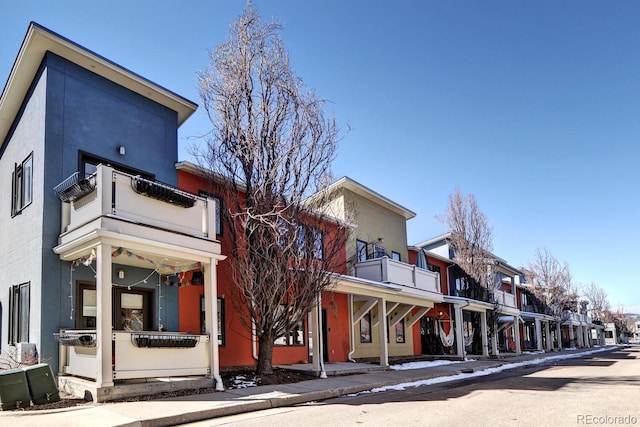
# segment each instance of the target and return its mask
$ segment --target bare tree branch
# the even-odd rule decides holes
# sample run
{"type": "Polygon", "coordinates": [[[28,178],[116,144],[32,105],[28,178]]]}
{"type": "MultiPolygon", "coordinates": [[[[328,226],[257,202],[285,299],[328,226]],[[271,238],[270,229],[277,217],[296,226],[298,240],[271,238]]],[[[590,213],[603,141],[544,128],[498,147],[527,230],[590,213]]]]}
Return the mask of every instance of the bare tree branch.
{"type": "Polygon", "coordinates": [[[336,154],[339,130],[334,117],[325,115],[323,102],[291,70],[288,54],[279,36],[280,25],[272,23],[263,25],[256,9],[249,5],[231,27],[230,40],[211,52],[209,69],[198,73],[201,97],[213,127],[203,147],[192,147],[193,154],[213,172],[223,177],[227,205],[224,213],[232,245],[231,263],[232,278],[237,294],[233,300],[246,325],[254,324],[259,342],[258,374],[272,371],[272,353],[274,340],[285,336],[301,322],[305,323],[308,312],[315,304],[319,293],[331,284],[332,271],[341,271],[344,260],[344,225],[331,220],[305,201],[331,182],[331,164],[336,154]]]}
{"type": "Polygon", "coordinates": [[[569,268],[567,264],[559,262],[547,248],[542,249],[538,248],[534,254],[534,258],[528,265],[526,269],[527,275],[527,281],[533,285],[532,289],[535,296],[543,302],[550,310],[554,316],[561,316],[563,311],[569,310],[577,312],[578,294],[576,287],[572,281],[572,277],[569,268]]]}

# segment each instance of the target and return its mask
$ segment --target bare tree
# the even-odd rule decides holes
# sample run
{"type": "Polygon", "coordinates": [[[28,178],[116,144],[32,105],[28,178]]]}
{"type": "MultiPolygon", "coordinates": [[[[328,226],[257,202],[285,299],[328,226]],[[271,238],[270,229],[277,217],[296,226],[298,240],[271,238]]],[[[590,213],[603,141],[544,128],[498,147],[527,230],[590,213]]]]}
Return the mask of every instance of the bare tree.
{"type": "Polygon", "coordinates": [[[610,310],[610,305],[606,291],[593,282],[591,282],[588,286],[584,287],[582,293],[589,303],[589,306],[592,314],[597,320],[604,321],[605,319],[605,313],[610,310]]]}
{"type": "Polygon", "coordinates": [[[494,258],[492,254],[492,232],[486,215],[480,211],[474,195],[470,194],[465,197],[461,193],[460,189],[456,188],[449,198],[449,203],[445,217],[446,225],[451,235],[449,242],[453,250],[455,261],[466,274],[478,284],[487,288],[492,288],[495,284],[494,271],[492,267],[494,263],[494,258]]]}
{"type": "Polygon", "coordinates": [[[305,201],[331,182],[330,166],[336,154],[339,130],[334,118],[325,114],[323,101],[307,88],[291,69],[288,54],[278,34],[282,27],[276,23],[262,24],[257,10],[249,4],[231,27],[230,40],[211,51],[209,69],[198,73],[202,100],[213,127],[204,147],[192,147],[196,157],[222,180],[228,202],[223,213],[232,244],[230,262],[233,282],[237,291],[233,302],[247,327],[254,326],[259,344],[257,373],[271,374],[273,345],[276,339],[290,336],[300,323],[306,324],[307,315],[316,303],[319,293],[331,284],[332,271],[340,271],[344,258],[344,226],[328,218],[314,208],[325,203],[317,197],[313,205],[305,201]]]}
{"type": "MultiPolygon", "coordinates": [[[[499,304],[494,295],[499,282],[495,267],[496,260],[492,253],[492,231],[486,216],[479,208],[475,197],[472,193],[464,197],[458,187],[449,197],[449,204],[446,211],[444,221],[450,233],[449,241],[457,268],[458,279],[462,284],[462,290],[467,297],[494,303],[494,309],[487,312],[487,335],[492,335],[496,327],[499,314],[499,304]]],[[[476,325],[473,332],[472,349],[473,353],[482,353],[481,329],[478,325],[480,321],[480,313],[471,312],[472,322],[476,325]]]]}
{"type": "Polygon", "coordinates": [[[569,310],[576,311],[578,302],[578,294],[575,286],[572,281],[572,277],[568,265],[557,260],[553,254],[546,248],[542,249],[538,248],[535,253],[533,261],[530,262],[526,270],[529,274],[528,281],[532,283],[534,295],[543,302],[544,302],[554,316],[560,317],[564,311],[569,310]]]}

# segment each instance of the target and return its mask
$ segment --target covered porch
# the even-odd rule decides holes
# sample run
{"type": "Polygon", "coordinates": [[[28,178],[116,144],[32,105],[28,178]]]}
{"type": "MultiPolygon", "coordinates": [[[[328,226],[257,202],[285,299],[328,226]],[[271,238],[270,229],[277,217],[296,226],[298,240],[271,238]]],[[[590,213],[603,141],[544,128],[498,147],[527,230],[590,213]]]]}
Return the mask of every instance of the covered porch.
{"type": "Polygon", "coordinates": [[[220,254],[220,244],[215,239],[215,207],[213,201],[183,192],[170,186],[123,173],[100,164],[96,173],[86,179],[70,178],[71,183],[62,183],[57,189],[63,204],[63,223],[58,245],[53,251],[77,269],[88,268],[95,273],[82,281],[70,280],[70,297],[77,302],[70,305],[74,328],[62,328],[57,336],[60,346],[60,388],[82,398],[89,394],[96,403],[132,395],[163,391],[167,386],[184,388],[216,383],[216,388],[222,390],[222,381],[219,375],[218,350],[216,265],[225,257],[220,254]],[[188,284],[204,286],[204,303],[193,310],[202,310],[204,318],[204,331],[179,331],[176,319],[178,301],[175,287],[188,284]]]}
{"type": "MultiPolygon", "coordinates": [[[[414,355],[419,345],[416,339],[417,324],[434,305],[443,301],[443,296],[439,290],[439,274],[382,256],[356,264],[355,276],[338,275],[330,291],[347,295],[348,301],[349,352],[347,358],[352,363],[359,359],[377,359],[381,368],[389,367],[389,357],[414,355]]],[[[321,358],[315,355],[321,353],[321,342],[316,346],[314,341],[313,352],[313,370],[319,372],[321,376],[326,375],[327,368],[320,362],[321,358]]],[[[312,335],[319,338],[322,327],[320,319],[312,311],[312,335]]]]}

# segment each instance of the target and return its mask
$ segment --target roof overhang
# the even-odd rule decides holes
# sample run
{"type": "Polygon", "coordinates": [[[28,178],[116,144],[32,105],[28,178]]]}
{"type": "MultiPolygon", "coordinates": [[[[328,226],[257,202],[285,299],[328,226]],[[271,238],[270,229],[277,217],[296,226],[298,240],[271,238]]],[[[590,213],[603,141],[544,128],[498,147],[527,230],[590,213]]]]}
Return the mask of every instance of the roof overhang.
{"type": "Polygon", "coordinates": [[[362,296],[370,298],[383,298],[388,301],[428,308],[433,307],[435,303],[443,302],[443,295],[431,292],[416,290],[402,285],[373,281],[346,275],[336,275],[336,280],[329,290],[336,292],[362,296]]]}
{"type": "MultiPolygon", "coordinates": [[[[407,220],[415,217],[416,213],[389,199],[361,184],[350,178],[345,176],[330,184],[326,189],[320,191],[330,191],[342,188],[350,191],[368,200],[393,212],[403,217],[407,220]]],[[[318,195],[312,195],[310,198],[311,200],[318,195]]]]}
{"type": "Polygon", "coordinates": [[[444,295],[444,302],[456,305],[461,306],[461,308],[469,311],[484,312],[495,309],[495,306],[493,304],[468,298],[462,297],[448,296],[444,295]]]}
{"type": "Polygon", "coordinates": [[[33,80],[37,73],[46,52],[51,52],[111,81],[177,112],[179,126],[191,116],[197,110],[197,104],[182,97],[99,55],[35,23],[31,22],[3,90],[0,96],[0,142],[5,140],[33,80]]]}

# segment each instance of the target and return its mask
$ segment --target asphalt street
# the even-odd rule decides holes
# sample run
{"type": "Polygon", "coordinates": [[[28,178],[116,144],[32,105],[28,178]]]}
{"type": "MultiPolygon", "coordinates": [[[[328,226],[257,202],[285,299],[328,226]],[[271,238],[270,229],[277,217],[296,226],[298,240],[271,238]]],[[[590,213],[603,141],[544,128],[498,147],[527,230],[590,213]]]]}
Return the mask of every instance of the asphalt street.
{"type": "Polygon", "coordinates": [[[443,384],[408,388],[403,390],[345,396],[320,402],[314,402],[293,407],[278,408],[187,424],[194,427],[230,425],[241,426],[321,425],[342,426],[472,426],[543,426],[640,425],[640,407],[637,403],[640,393],[640,347],[624,347],[612,352],[597,353],[590,356],[553,362],[545,365],[528,366],[492,375],[443,384]]]}

